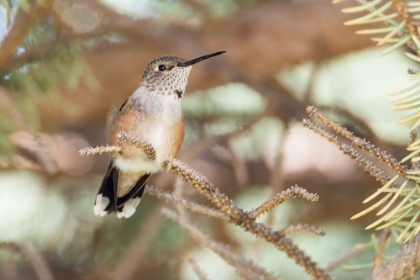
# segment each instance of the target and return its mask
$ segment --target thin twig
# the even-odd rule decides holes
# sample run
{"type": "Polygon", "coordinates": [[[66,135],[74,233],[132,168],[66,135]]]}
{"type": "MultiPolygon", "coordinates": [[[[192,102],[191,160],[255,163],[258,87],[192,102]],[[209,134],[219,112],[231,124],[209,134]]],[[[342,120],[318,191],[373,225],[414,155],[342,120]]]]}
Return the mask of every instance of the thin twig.
{"type": "Polygon", "coordinates": [[[409,242],[402,246],[402,248],[391,260],[386,266],[373,275],[372,280],[391,280],[396,279],[400,280],[411,279],[418,270],[420,270],[420,234],[415,235],[409,242]]]}
{"type": "Polygon", "coordinates": [[[120,259],[115,269],[114,273],[115,279],[123,280],[127,280],[132,279],[134,275],[137,270],[140,263],[146,258],[146,254],[152,242],[161,228],[165,220],[160,214],[163,203],[159,202],[154,208],[142,224],[142,228],[138,232],[127,248],[127,250],[120,259]]]}
{"type": "Polygon", "coordinates": [[[372,277],[377,273],[381,266],[383,261],[383,255],[384,257],[387,242],[390,235],[390,230],[389,228],[385,228],[381,233],[378,244],[378,250],[377,254],[375,258],[374,265],[372,272],[372,277]]]}
{"type": "Polygon", "coordinates": [[[251,218],[242,210],[235,206],[235,204],[224,194],[220,193],[219,189],[215,188],[204,176],[185,164],[175,159],[168,159],[162,163],[162,167],[187,182],[194,187],[221,211],[226,213],[230,217],[229,221],[240,227],[244,230],[253,234],[275,245],[279,250],[283,251],[299,265],[303,267],[307,272],[309,274],[316,279],[330,279],[330,276],[326,272],[319,268],[317,264],[311,260],[309,256],[295,245],[290,239],[286,238],[284,233],[280,231],[274,231],[269,227],[263,224],[255,222],[255,220],[251,218]]]}
{"type": "Polygon", "coordinates": [[[174,212],[168,209],[164,208],[161,212],[167,217],[176,221],[183,227],[188,230],[193,238],[199,243],[203,246],[208,248],[217,254],[236,269],[238,273],[242,278],[251,280],[258,279],[277,280],[278,278],[263,269],[253,262],[244,258],[240,255],[233,252],[231,249],[220,243],[212,240],[193,225],[188,221],[180,217],[174,212]]]}
{"type": "Polygon", "coordinates": [[[410,34],[410,35],[414,36],[418,38],[418,32],[417,28],[414,24],[412,15],[408,12],[407,5],[404,1],[400,0],[392,0],[392,1],[394,5],[397,9],[398,13],[404,20],[410,34]]]}
{"type": "MultiPolygon", "coordinates": [[[[417,49],[415,44],[412,39],[405,44],[414,51],[417,52],[417,49]]],[[[370,3],[372,1],[366,0],[354,0],[360,5],[365,5],[370,3]]],[[[401,37],[405,37],[409,35],[408,34],[400,30],[396,33],[401,37]]],[[[375,6],[372,6],[367,9],[367,10],[372,13],[373,12],[377,11],[377,10],[375,6]]],[[[391,23],[386,22],[384,23],[388,25],[388,26],[395,27],[390,24],[391,23]]],[[[416,33],[411,33],[414,34],[416,33]]]]}
{"type": "Polygon", "coordinates": [[[282,231],[287,235],[288,234],[289,234],[301,232],[307,232],[315,234],[319,236],[323,236],[325,235],[325,231],[324,230],[313,225],[305,224],[295,224],[297,225],[293,225],[289,226],[282,231]]]}
{"type": "Polygon", "coordinates": [[[366,253],[372,249],[368,247],[359,247],[355,246],[354,248],[335,259],[329,264],[325,267],[325,270],[329,272],[334,270],[342,265],[347,262],[357,257],[366,253]]]}
{"type": "MultiPolygon", "coordinates": [[[[325,138],[329,141],[337,145],[341,151],[345,154],[349,156],[353,159],[367,172],[373,177],[380,181],[384,185],[392,179],[381,169],[377,167],[358,152],[355,148],[350,145],[344,144],[339,141],[336,136],[332,135],[323,129],[313,123],[309,119],[304,119],[303,122],[304,126],[310,129],[321,136],[325,138]]],[[[400,187],[396,182],[391,186],[400,187]]]]}
{"type": "Polygon", "coordinates": [[[151,186],[146,186],[146,192],[151,195],[157,196],[158,198],[162,198],[168,201],[174,202],[176,204],[181,205],[186,208],[197,213],[216,218],[224,220],[228,220],[230,218],[226,214],[222,212],[191,201],[179,197],[172,193],[163,191],[155,188],[151,186]]]}
{"type": "Polygon", "coordinates": [[[383,151],[366,140],[355,136],[352,132],[349,131],[344,127],[334,122],[319,112],[316,108],[312,106],[307,106],[307,113],[311,116],[313,116],[317,119],[323,122],[326,126],[330,127],[336,131],[336,132],[350,140],[355,145],[359,148],[368,152],[373,156],[378,159],[382,162],[385,163],[394,170],[398,172],[399,175],[404,176],[406,173],[406,167],[401,164],[394,158],[385,151],[383,151]]]}
{"type": "Polygon", "coordinates": [[[22,9],[18,9],[17,13],[8,32],[7,32],[5,37],[1,43],[0,48],[0,69],[4,68],[4,66],[8,60],[12,57],[15,51],[24,38],[36,22],[39,21],[45,11],[41,4],[52,2],[50,1],[43,1],[29,0],[29,11],[25,11],[22,9]]]}
{"type": "Polygon", "coordinates": [[[20,252],[26,257],[39,280],[54,280],[54,277],[48,264],[44,258],[39,252],[35,250],[35,248],[28,244],[19,244],[11,242],[0,242],[0,246],[9,250],[13,252],[20,252]]]}
{"type": "MultiPolygon", "coordinates": [[[[284,252],[299,265],[303,267],[314,279],[330,279],[330,277],[324,270],[320,269],[316,263],[311,260],[309,256],[295,245],[290,239],[285,238],[285,234],[281,231],[274,231],[269,227],[261,223],[256,222],[255,220],[248,216],[246,212],[239,208],[224,194],[220,192],[218,188],[214,187],[205,177],[181,161],[174,159],[167,159],[162,162],[162,167],[166,170],[177,176],[182,180],[188,183],[204,196],[222,212],[229,216],[229,221],[240,227],[245,231],[249,232],[273,244],[280,250],[284,252]]],[[[151,154],[155,150],[148,144],[142,142],[128,135],[123,135],[119,140],[131,144],[142,150],[146,154],[151,154]]]]}
{"type": "Polygon", "coordinates": [[[121,150],[121,147],[115,146],[99,146],[99,147],[92,148],[94,147],[87,147],[80,150],[79,151],[79,155],[82,156],[87,156],[105,153],[109,153],[118,152],[121,150]]]}
{"type": "Polygon", "coordinates": [[[283,192],[277,194],[269,199],[257,208],[254,210],[248,213],[249,217],[254,219],[263,214],[269,211],[292,198],[302,197],[312,202],[316,202],[319,198],[318,194],[309,193],[304,189],[296,185],[291,187],[283,192]]]}
{"type": "Polygon", "coordinates": [[[126,142],[142,150],[149,158],[152,161],[156,159],[156,156],[155,151],[151,144],[141,141],[131,136],[124,132],[120,132],[118,133],[117,134],[117,140],[121,142],[126,142]]]}
{"type": "Polygon", "coordinates": [[[28,132],[33,138],[38,147],[38,148],[33,151],[42,166],[48,174],[54,174],[58,171],[56,165],[53,160],[49,154],[47,149],[44,144],[40,139],[38,134],[31,128],[23,115],[20,111],[15,105],[4,88],[0,86],[0,107],[2,107],[4,111],[8,113],[12,119],[16,121],[16,122],[20,127],[28,132]]]}
{"type": "Polygon", "coordinates": [[[197,263],[195,259],[191,258],[188,259],[190,260],[188,260],[192,267],[195,273],[196,273],[200,280],[210,280],[203,270],[201,268],[197,263]]]}

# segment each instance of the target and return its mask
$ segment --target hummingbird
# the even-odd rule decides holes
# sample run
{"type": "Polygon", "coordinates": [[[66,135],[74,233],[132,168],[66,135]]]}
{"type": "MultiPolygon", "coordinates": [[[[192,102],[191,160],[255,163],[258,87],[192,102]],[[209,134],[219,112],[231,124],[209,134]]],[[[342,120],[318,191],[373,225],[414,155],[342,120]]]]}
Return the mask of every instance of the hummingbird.
{"type": "Polygon", "coordinates": [[[161,56],[151,61],[145,68],[138,88],[122,105],[119,109],[115,108],[108,113],[105,132],[108,145],[119,146],[120,150],[111,154],[108,168],[98,192],[94,204],[94,214],[104,216],[110,213],[116,213],[118,218],[128,218],[134,214],[145,189],[145,185],[150,175],[160,171],[162,162],[169,158],[176,158],[184,138],[184,128],[181,101],[186,89],[192,65],[204,60],[225,53],[221,51],[189,60],[176,56],[161,56]],[[119,143],[116,135],[120,132],[124,132],[133,137],[151,145],[155,151],[155,159],[151,160],[143,151],[127,143],[119,143]]]}

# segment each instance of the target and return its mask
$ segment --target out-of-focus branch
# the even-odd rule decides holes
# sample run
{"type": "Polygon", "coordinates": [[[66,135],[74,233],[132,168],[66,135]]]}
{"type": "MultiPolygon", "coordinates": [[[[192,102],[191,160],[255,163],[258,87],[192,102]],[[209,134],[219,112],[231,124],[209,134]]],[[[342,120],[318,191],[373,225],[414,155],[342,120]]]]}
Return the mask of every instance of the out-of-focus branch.
{"type": "Polygon", "coordinates": [[[54,277],[49,266],[43,256],[39,252],[35,250],[35,248],[28,244],[20,244],[8,242],[0,242],[0,248],[4,248],[9,250],[13,252],[19,252],[26,257],[39,280],[54,280],[54,277]]]}
{"type": "Polygon", "coordinates": [[[142,228],[138,232],[127,248],[127,251],[123,255],[117,265],[114,271],[114,275],[115,279],[123,280],[127,280],[132,279],[140,264],[142,259],[146,258],[146,254],[149,248],[151,243],[154,239],[159,230],[162,226],[165,219],[159,214],[164,203],[159,202],[154,208],[142,224],[142,228]]]}
{"type": "Polygon", "coordinates": [[[22,42],[23,38],[27,35],[29,31],[33,26],[41,17],[46,10],[45,9],[49,4],[50,0],[46,1],[41,1],[29,0],[29,10],[25,11],[21,9],[19,9],[5,37],[0,45],[0,69],[2,69],[4,64],[11,58],[19,44],[22,42]],[[43,7],[40,3],[44,3],[43,7]]]}
{"type": "Polygon", "coordinates": [[[375,258],[374,265],[372,272],[372,276],[376,274],[379,270],[382,264],[384,255],[385,254],[386,244],[390,235],[390,230],[389,228],[385,228],[381,233],[378,244],[378,250],[377,254],[375,258]]]}
{"type": "Polygon", "coordinates": [[[196,273],[200,280],[209,280],[209,279],[205,273],[198,264],[195,259],[191,258],[190,257],[189,261],[195,273],[196,273]]]}
{"type": "Polygon", "coordinates": [[[359,247],[355,246],[354,248],[335,259],[329,264],[325,267],[325,270],[329,272],[334,270],[350,260],[355,258],[369,251],[372,248],[364,247],[359,247]]]}
{"type": "Polygon", "coordinates": [[[46,147],[44,143],[40,140],[39,136],[29,125],[25,118],[20,111],[15,105],[8,94],[4,88],[0,86],[0,107],[22,128],[31,134],[38,147],[34,151],[35,154],[38,160],[47,173],[51,174],[55,174],[57,172],[57,168],[46,147]]]}
{"type": "Polygon", "coordinates": [[[162,211],[164,215],[178,222],[180,225],[188,230],[193,238],[202,245],[210,249],[220,256],[236,269],[238,273],[243,279],[250,280],[254,279],[277,280],[278,278],[272,275],[256,264],[254,262],[247,260],[238,254],[234,253],[232,250],[220,243],[212,240],[206,236],[206,235],[193,225],[186,219],[179,216],[174,212],[168,209],[163,209],[162,211]]]}
{"type": "Polygon", "coordinates": [[[173,193],[166,192],[152,187],[153,186],[147,186],[146,191],[148,194],[156,196],[162,199],[170,201],[178,205],[186,208],[194,212],[208,216],[224,220],[228,220],[230,218],[226,214],[222,212],[188,200],[178,196],[173,193]]]}
{"type": "MultiPolygon", "coordinates": [[[[283,251],[292,259],[306,270],[306,272],[316,279],[331,279],[329,275],[307,256],[305,252],[298,248],[290,239],[286,238],[284,231],[277,231],[261,223],[255,222],[255,217],[251,217],[248,213],[235,205],[233,201],[207,180],[207,178],[186,164],[176,159],[168,158],[161,163],[162,167],[176,176],[180,179],[188,183],[192,186],[222,212],[229,216],[229,221],[240,227],[245,231],[253,234],[276,246],[279,250],[283,251]]],[[[119,141],[128,143],[142,150],[146,154],[151,154],[147,144],[138,139],[127,137],[119,138],[119,141]]],[[[299,187],[295,187],[290,190],[290,197],[299,196],[303,196],[310,200],[316,200],[317,195],[308,193],[299,187]]],[[[279,204],[274,200],[284,201],[285,196],[281,195],[273,200],[270,200],[267,205],[271,208],[279,204]]],[[[171,218],[174,215],[170,214],[171,218]]]]}
{"type": "Polygon", "coordinates": [[[254,210],[248,213],[249,217],[254,219],[263,214],[269,211],[292,198],[302,197],[309,201],[314,202],[318,200],[319,198],[317,194],[310,193],[306,191],[306,190],[298,186],[294,186],[282,192],[277,194],[269,199],[260,206],[254,210]]]}
{"type": "MultiPolygon", "coordinates": [[[[245,76],[261,81],[266,81],[283,66],[298,63],[305,60],[321,61],[365,47],[370,44],[369,40],[362,37],[355,38],[354,29],[342,27],[342,22],[349,18],[338,11],[338,7],[325,2],[288,4],[276,1],[267,1],[256,4],[249,8],[244,8],[226,18],[216,20],[202,26],[194,27],[164,22],[165,18],[135,20],[105,7],[98,1],[89,1],[86,5],[104,15],[103,25],[96,30],[92,37],[113,32],[120,34],[126,39],[126,43],[112,44],[100,44],[101,50],[93,49],[85,54],[88,64],[101,86],[101,103],[96,96],[88,94],[89,88],[81,87],[70,94],[63,88],[63,93],[69,99],[78,103],[80,116],[87,120],[95,116],[103,115],[109,104],[117,104],[134,91],[146,64],[153,58],[165,54],[175,54],[189,58],[220,49],[228,51],[223,59],[208,60],[205,66],[195,66],[193,73],[194,77],[190,79],[188,90],[203,89],[228,82],[236,81],[226,76],[225,70],[239,69],[245,76]],[[290,22],[294,22],[293,29],[288,28],[290,22]],[[114,71],[116,64],[121,71],[114,71]],[[258,53],[258,58],[251,55],[258,53]],[[77,102],[83,99],[84,103],[77,102]]],[[[76,118],[67,118],[68,112],[53,104],[46,110],[40,110],[44,127],[53,127],[70,123],[76,118]]],[[[272,112],[298,113],[304,110],[292,111],[297,104],[288,104],[290,100],[283,100],[284,106],[272,112]]],[[[37,45],[26,51],[36,56],[49,53],[54,46],[49,49],[42,46],[40,50],[37,45]]],[[[15,64],[8,64],[9,68],[24,64],[29,60],[33,61],[31,57],[26,57],[26,60],[17,60],[15,64]]],[[[74,37],[84,41],[89,37],[83,34],[74,37]]]]}
{"type": "Polygon", "coordinates": [[[411,279],[414,275],[420,268],[420,235],[418,234],[413,238],[406,244],[402,248],[395,257],[393,257],[389,263],[383,268],[373,275],[372,280],[389,280],[398,279],[400,280],[411,279]]]}

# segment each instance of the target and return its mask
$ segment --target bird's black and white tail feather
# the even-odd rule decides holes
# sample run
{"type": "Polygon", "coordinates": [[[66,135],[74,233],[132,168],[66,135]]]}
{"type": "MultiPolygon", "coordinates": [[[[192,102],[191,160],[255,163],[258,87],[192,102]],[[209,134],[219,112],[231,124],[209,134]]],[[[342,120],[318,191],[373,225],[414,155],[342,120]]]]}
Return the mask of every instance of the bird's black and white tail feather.
{"type": "Polygon", "coordinates": [[[151,174],[146,174],[141,177],[126,195],[122,197],[117,196],[118,189],[119,173],[120,171],[111,162],[97,194],[94,205],[94,213],[99,216],[104,216],[115,211],[119,219],[123,217],[127,218],[133,215],[145,190],[145,184],[150,175],[151,174]]]}

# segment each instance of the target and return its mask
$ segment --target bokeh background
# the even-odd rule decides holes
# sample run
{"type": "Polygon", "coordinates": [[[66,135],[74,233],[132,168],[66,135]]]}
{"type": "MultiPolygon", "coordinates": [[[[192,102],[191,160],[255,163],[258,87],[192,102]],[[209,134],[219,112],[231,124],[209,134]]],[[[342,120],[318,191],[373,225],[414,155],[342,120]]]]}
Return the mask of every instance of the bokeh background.
{"type": "MultiPolygon", "coordinates": [[[[380,186],[332,144],[304,128],[301,123],[308,105],[314,105],[349,129],[400,159],[406,155],[405,147],[409,139],[409,128],[396,124],[405,115],[393,113],[388,94],[411,84],[405,70],[414,64],[399,51],[384,56],[369,38],[353,34],[358,29],[342,26],[350,17],[339,10],[355,4],[350,1],[335,6],[328,1],[306,0],[245,0],[157,0],[0,0],[0,243],[0,279],[38,279],[26,257],[10,244],[29,246],[45,259],[55,279],[197,279],[187,259],[193,257],[211,279],[240,279],[232,268],[211,251],[195,243],[184,229],[161,214],[161,207],[173,208],[172,204],[146,194],[133,218],[119,220],[114,214],[101,218],[93,215],[93,201],[108,164],[108,155],[80,157],[77,150],[85,147],[105,145],[104,131],[106,114],[113,107],[119,107],[136,88],[146,64],[157,56],[173,54],[189,59],[221,50],[228,52],[193,67],[183,104],[187,134],[178,158],[200,172],[245,210],[251,210],[271,196],[296,184],[321,196],[316,204],[297,199],[286,203],[261,219],[277,230],[297,223],[310,223],[326,230],[324,238],[303,232],[293,235],[292,239],[322,267],[357,244],[369,242],[372,233],[363,229],[375,219],[373,214],[351,222],[350,217],[366,207],[361,202],[380,186]]],[[[214,239],[222,242],[284,279],[308,279],[303,270],[274,247],[225,222],[195,214],[190,219],[214,239]]],[[[360,264],[368,266],[373,260],[373,252],[351,262],[347,269],[337,269],[333,274],[336,279],[366,279],[371,270],[350,270],[360,264]]],[[[167,173],[159,173],[150,178],[149,184],[166,191],[173,190],[177,178],[167,173]]],[[[198,203],[209,204],[192,187],[182,184],[183,196],[198,203]]]]}

